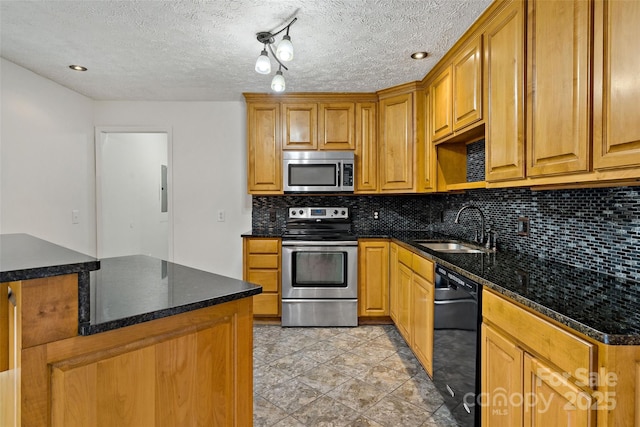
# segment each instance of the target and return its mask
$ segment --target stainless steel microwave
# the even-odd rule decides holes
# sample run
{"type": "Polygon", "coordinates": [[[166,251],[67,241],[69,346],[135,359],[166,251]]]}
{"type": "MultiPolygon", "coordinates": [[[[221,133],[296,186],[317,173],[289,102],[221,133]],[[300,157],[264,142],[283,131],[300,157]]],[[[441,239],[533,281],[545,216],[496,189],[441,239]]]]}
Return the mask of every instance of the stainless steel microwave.
{"type": "Polygon", "coordinates": [[[283,156],[283,181],[285,193],[354,193],[354,153],[346,151],[284,151],[283,156]]]}

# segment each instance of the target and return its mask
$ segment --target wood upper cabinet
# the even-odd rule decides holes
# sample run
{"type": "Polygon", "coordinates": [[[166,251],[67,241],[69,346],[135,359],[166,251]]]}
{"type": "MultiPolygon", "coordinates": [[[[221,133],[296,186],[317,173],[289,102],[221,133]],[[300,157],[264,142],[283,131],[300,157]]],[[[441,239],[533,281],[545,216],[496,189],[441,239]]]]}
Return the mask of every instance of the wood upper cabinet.
{"type": "Polygon", "coordinates": [[[431,141],[434,142],[452,134],[453,132],[453,116],[452,101],[453,97],[452,88],[452,67],[450,65],[435,78],[430,87],[431,106],[430,111],[431,122],[430,131],[431,141]]]}
{"type": "Polygon", "coordinates": [[[355,109],[355,178],[355,193],[374,193],[378,191],[378,172],[377,119],[377,104],[373,102],[366,103],[357,103],[355,109]]]}
{"type": "Polygon", "coordinates": [[[524,104],[525,28],[526,12],[524,2],[520,0],[515,0],[497,15],[489,24],[484,33],[484,40],[487,118],[486,123],[486,181],[496,181],[525,178],[525,143],[524,104]]]}
{"type": "Polygon", "coordinates": [[[436,154],[435,147],[428,138],[429,132],[429,123],[430,95],[429,91],[421,91],[416,94],[418,109],[422,108],[423,113],[416,113],[416,128],[421,130],[422,136],[417,142],[417,160],[416,164],[417,170],[417,192],[427,192],[436,190],[436,154]]]}
{"type": "Polygon", "coordinates": [[[382,241],[376,240],[364,240],[358,242],[358,298],[359,316],[366,316],[370,317],[381,316],[389,316],[389,242],[386,240],[382,241]]]}
{"type": "Polygon", "coordinates": [[[355,104],[350,102],[343,103],[325,103],[319,104],[318,141],[318,148],[322,150],[354,150],[356,145],[354,135],[355,104]]]}
{"type": "Polygon", "coordinates": [[[462,49],[460,53],[454,58],[452,66],[453,90],[453,131],[457,131],[482,119],[482,98],[482,38],[478,36],[462,49]]]}
{"type": "Polygon", "coordinates": [[[280,126],[280,104],[266,103],[247,103],[247,136],[248,148],[247,153],[248,163],[247,167],[248,187],[248,192],[254,194],[282,192],[282,166],[280,126]]]}
{"type": "MultiPolygon", "coordinates": [[[[592,44],[591,17],[592,1],[579,0],[557,1],[532,0],[528,2],[527,54],[527,148],[528,176],[540,176],[572,173],[590,170],[590,129],[589,125],[590,109],[590,55],[592,44]]],[[[626,43],[632,43],[628,38],[626,43]]]]}
{"type": "Polygon", "coordinates": [[[407,192],[415,189],[414,172],[414,122],[413,93],[405,93],[380,100],[379,106],[380,112],[379,165],[380,189],[384,192],[407,192]]]}
{"type": "Polygon", "coordinates": [[[314,150],[318,148],[317,135],[317,103],[283,103],[282,108],[283,150],[293,149],[314,150]]]}
{"type": "Polygon", "coordinates": [[[638,53],[638,40],[640,40],[640,2],[636,1],[603,0],[595,2],[595,10],[594,89],[593,159],[594,169],[601,169],[640,166],[640,108],[637,103],[640,98],[640,57],[638,53]]]}

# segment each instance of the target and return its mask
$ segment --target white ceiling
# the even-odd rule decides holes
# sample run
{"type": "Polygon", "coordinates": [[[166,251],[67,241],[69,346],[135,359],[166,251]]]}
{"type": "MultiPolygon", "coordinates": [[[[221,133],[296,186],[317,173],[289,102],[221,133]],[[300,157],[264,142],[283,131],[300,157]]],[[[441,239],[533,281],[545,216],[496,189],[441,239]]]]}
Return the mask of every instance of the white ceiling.
{"type": "Polygon", "coordinates": [[[272,75],[259,75],[254,70],[255,61],[262,48],[256,37],[257,32],[278,30],[295,16],[299,19],[289,30],[296,56],[284,73],[288,92],[372,92],[403,83],[422,79],[463,33],[490,4],[491,0],[265,0],[114,1],[110,0],[12,1],[0,0],[0,56],[89,97],[96,100],[234,101],[242,99],[241,92],[268,92],[276,64],[272,60],[272,75]],[[409,54],[425,49],[431,56],[419,61],[410,59],[409,54]],[[73,72],[68,67],[71,63],[89,67],[87,72],[73,72]]]}

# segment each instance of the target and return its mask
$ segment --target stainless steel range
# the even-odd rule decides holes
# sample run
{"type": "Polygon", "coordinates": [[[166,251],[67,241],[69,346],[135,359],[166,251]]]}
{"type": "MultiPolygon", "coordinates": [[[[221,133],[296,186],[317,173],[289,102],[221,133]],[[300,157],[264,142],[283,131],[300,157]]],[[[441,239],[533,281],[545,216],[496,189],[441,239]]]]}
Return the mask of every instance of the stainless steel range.
{"type": "Polygon", "coordinates": [[[348,208],[340,207],[298,207],[289,209],[286,228],[283,238],[282,263],[282,326],[357,326],[357,239],[351,232],[351,221],[348,208]]]}

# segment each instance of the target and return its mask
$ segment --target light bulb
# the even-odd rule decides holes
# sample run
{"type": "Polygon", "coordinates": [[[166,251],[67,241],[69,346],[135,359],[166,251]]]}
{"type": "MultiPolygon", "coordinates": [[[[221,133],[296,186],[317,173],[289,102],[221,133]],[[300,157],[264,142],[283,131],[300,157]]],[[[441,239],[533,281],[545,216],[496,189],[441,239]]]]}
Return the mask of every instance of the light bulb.
{"type": "Polygon", "coordinates": [[[267,53],[266,49],[263,49],[261,53],[256,62],[255,69],[255,71],[261,74],[270,74],[271,70],[271,63],[267,53]]]}
{"type": "Polygon", "coordinates": [[[272,80],[271,87],[273,91],[278,92],[283,92],[285,89],[285,79],[284,79],[282,71],[278,70],[276,74],[272,80]]]}
{"type": "Polygon", "coordinates": [[[290,40],[290,35],[284,35],[282,41],[278,45],[276,53],[277,56],[281,61],[288,62],[292,60],[294,55],[293,46],[290,40]]]}

